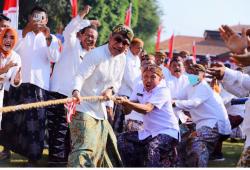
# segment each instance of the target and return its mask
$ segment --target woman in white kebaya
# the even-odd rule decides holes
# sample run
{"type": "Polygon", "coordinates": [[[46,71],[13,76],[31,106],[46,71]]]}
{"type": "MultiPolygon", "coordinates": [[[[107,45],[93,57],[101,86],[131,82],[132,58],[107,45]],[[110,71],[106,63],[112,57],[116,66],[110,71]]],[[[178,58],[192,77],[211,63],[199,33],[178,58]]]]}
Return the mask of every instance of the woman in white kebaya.
{"type": "MultiPolygon", "coordinates": [[[[21,83],[21,73],[20,75],[21,67],[21,61],[20,57],[13,49],[17,41],[17,34],[15,30],[10,28],[6,28],[1,32],[0,37],[0,107],[4,106],[3,105],[4,91],[4,84],[8,81],[10,81],[11,85],[15,87],[19,86],[21,83]]],[[[0,123],[2,118],[2,114],[0,114],[0,123]]]]}

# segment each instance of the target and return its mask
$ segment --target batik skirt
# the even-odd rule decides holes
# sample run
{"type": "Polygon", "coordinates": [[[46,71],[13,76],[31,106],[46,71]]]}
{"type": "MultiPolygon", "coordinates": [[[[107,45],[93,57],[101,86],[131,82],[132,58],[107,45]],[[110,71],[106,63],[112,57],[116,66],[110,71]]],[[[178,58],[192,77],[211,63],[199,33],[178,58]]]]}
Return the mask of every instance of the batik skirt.
{"type": "Polygon", "coordinates": [[[123,164],[124,162],[125,167],[176,167],[177,155],[176,147],[178,143],[178,140],[166,134],[160,134],[155,137],[151,136],[143,140],[139,140],[137,131],[132,131],[134,132],[126,132],[118,135],[118,148],[122,158],[123,164]]]}
{"type": "MultiPolygon", "coordinates": [[[[33,109],[22,111],[11,112],[3,115],[3,120],[2,125],[3,129],[0,133],[0,144],[6,148],[13,151],[26,157],[31,161],[35,161],[41,158],[44,146],[45,122],[46,117],[44,108],[36,108],[38,109],[33,109]]],[[[43,101],[45,97],[45,91],[39,87],[32,84],[27,83],[23,83],[17,88],[11,86],[9,90],[9,105],[15,105],[43,101]]]]}
{"type": "MultiPolygon", "coordinates": [[[[48,124],[47,124],[49,136],[48,145],[49,143],[49,165],[52,166],[67,166],[69,151],[70,153],[70,137],[68,124],[66,120],[66,110],[63,103],[59,105],[55,105],[47,107],[46,109],[48,124]]],[[[53,100],[67,98],[67,96],[54,92],[49,92],[47,95],[48,100],[53,100]]]]}

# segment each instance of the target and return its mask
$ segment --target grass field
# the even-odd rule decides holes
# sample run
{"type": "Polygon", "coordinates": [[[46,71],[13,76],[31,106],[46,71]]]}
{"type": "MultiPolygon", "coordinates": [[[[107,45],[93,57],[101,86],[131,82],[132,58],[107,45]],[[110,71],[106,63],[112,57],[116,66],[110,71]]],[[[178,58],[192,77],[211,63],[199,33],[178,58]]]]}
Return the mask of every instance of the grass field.
{"type": "MultiPolygon", "coordinates": [[[[225,159],[225,161],[216,162],[214,161],[210,161],[209,163],[209,167],[235,167],[237,163],[243,148],[243,144],[242,142],[236,143],[232,143],[228,141],[227,141],[223,143],[223,152],[225,159]]],[[[0,162],[0,167],[26,167],[27,165],[27,159],[17,154],[13,153],[12,152],[11,159],[8,161],[6,161],[0,162]]],[[[38,167],[48,167],[47,161],[48,159],[48,150],[46,149],[44,149],[43,155],[41,160],[38,161],[38,167]]],[[[0,150],[2,150],[2,148],[0,145],[0,150]]]]}

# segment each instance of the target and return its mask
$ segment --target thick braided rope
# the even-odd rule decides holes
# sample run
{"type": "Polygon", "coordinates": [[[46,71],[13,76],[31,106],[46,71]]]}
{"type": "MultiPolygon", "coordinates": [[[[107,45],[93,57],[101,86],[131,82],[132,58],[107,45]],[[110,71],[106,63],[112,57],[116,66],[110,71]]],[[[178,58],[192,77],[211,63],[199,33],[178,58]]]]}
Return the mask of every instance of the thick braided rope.
{"type": "MultiPolygon", "coordinates": [[[[33,103],[23,104],[13,106],[9,106],[0,108],[0,114],[1,112],[3,113],[12,112],[20,110],[27,110],[31,109],[44,107],[54,105],[64,104],[70,102],[74,101],[76,99],[72,98],[64,98],[66,99],[61,99],[45,101],[33,103]]],[[[85,97],[81,97],[81,101],[90,102],[101,101],[105,101],[105,98],[102,96],[89,96],[85,97]]],[[[113,98],[112,96],[111,100],[115,100],[114,96],[113,98]]]]}

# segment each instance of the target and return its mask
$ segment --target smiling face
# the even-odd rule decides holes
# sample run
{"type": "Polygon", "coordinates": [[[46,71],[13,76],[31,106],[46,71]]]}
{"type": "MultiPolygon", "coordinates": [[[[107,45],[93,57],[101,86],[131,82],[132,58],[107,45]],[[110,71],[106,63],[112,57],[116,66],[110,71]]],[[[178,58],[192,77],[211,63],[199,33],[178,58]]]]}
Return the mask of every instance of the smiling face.
{"type": "Polygon", "coordinates": [[[129,48],[130,42],[126,37],[121,34],[117,33],[113,33],[113,35],[112,33],[109,39],[109,47],[110,53],[113,55],[111,56],[116,56],[124,52],[129,48]]]}
{"type": "Polygon", "coordinates": [[[4,36],[3,39],[2,48],[4,51],[8,51],[12,50],[15,44],[15,36],[11,31],[7,31],[4,36]]]}
{"type": "Polygon", "coordinates": [[[98,34],[99,33],[95,30],[91,28],[88,28],[84,33],[80,34],[80,37],[79,38],[83,47],[84,48],[88,50],[89,49],[90,49],[94,48],[97,40],[98,34]]]}
{"type": "Polygon", "coordinates": [[[149,92],[151,90],[155,88],[160,82],[162,78],[157,74],[150,70],[147,70],[143,72],[142,77],[143,83],[145,90],[149,92]]]}
{"type": "Polygon", "coordinates": [[[170,71],[172,75],[178,78],[181,76],[184,71],[184,66],[182,61],[173,61],[172,63],[171,61],[170,67],[170,71]]]}

